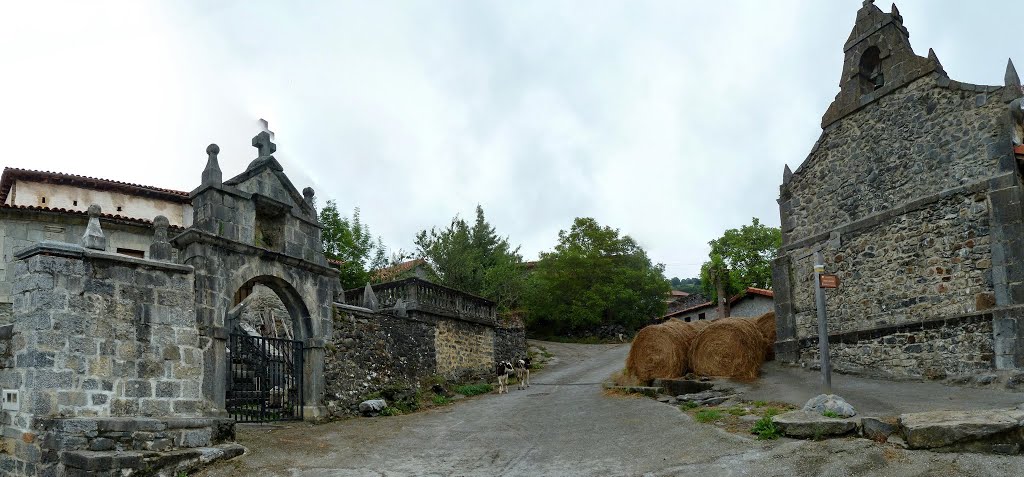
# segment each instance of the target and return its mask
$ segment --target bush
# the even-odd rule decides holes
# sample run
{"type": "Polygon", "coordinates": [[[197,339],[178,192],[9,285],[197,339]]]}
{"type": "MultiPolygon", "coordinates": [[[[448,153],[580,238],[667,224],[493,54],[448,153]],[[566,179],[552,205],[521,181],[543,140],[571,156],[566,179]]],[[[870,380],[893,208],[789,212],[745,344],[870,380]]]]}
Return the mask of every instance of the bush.
{"type": "Polygon", "coordinates": [[[493,389],[492,385],[488,384],[476,384],[474,385],[466,385],[456,386],[454,389],[456,393],[461,394],[465,396],[471,396],[488,393],[492,391],[493,389]]]}
{"type": "Polygon", "coordinates": [[[758,420],[751,429],[751,433],[757,435],[757,440],[771,440],[779,438],[781,435],[781,430],[776,423],[773,422],[771,416],[765,416],[758,420]]]}
{"type": "Polygon", "coordinates": [[[446,405],[451,403],[450,399],[442,395],[435,395],[432,399],[433,403],[436,405],[446,405]]]}

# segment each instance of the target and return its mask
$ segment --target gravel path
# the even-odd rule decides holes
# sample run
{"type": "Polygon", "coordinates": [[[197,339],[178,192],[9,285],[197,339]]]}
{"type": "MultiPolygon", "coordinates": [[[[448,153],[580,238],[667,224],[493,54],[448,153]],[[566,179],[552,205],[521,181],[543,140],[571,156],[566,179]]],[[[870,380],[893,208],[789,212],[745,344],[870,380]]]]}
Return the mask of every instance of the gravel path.
{"type": "Polygon", "coordinates": [[[860,439],[846,439],[818,442],[783,440],[766,442],[728,433],[712,425],[696,423],[676,408],[645,398],[605,395],[598,384],[621,367],[629,345],[575,345],[543,343],[558,359],[535,376],[532,388],[507,394],[481,396],[450,406],[405,416],[351,419],[317,426],[294,424],[285,426],[239,427],[239,441],[250,449],[246,455],[207,470],[202,476],[280,475],[285,476],[474,476],[478,475],[539,476],[600,476],[627,475],[756,476],[879,475],[908,476],[943,475],[1024,475],[1024,458],[906,451],[860,439]]]}

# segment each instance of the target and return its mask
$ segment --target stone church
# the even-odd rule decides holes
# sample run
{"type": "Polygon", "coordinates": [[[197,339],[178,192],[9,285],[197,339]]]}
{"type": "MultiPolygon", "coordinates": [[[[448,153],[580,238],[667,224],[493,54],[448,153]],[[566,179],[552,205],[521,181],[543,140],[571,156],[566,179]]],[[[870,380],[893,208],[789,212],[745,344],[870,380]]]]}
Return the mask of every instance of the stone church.
{"type": "Polygon", "coordinates": [[[840,287],[826,290],[832,365],[839,371],[903,378],[968,376],[1024,367],[1024,186],[1022,175],[1024,116],[1021,83],[1011,61],[1000,85],[969,84],[952,79],[933,50],[922,56],[913,52],[902,16],[894,4],[888,13],[865,0],[844,48],[839,92],[821,119],[822,133],[805,160],[794,172],[786,166],[779,199],[783,243],[773,270],[779,359],[814,366],[819,360],[813,273],[813,253],[822,252],[826,273],[839,275],[840,287]]]}

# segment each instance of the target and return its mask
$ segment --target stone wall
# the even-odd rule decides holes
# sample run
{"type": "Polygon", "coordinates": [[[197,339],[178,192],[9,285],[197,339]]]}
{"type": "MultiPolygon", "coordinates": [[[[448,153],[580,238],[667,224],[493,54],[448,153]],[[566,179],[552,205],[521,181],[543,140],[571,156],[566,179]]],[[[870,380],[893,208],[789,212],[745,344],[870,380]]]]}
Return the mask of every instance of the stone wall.
{"type": "Polygon", "coordinates": [[[494,361],[502,361],[506,360],[511,362],[517,359],[525,358],[527,347],[525,329],[520,327],[513,328],[498,327],[494,329],[494,361]]]}
{"type": "MultiPolygon", "coordinates": [[[[14,366],[0,370],[0,385],[5,389],[22,389],[19,412],[4,411],[10,418],[3,438],[33,430],[37,421],[44,418],[96,416],[199,416],[209,407],[201,394],[204,344],[196,329],[194,309],[194,286],[191,268],[169,263],[138,259],[111,253],[89,250],[69,244],[41,244],[20,253],[14,268],[17,277],[12,286],[15,316],[11,351],[14,366]]],[[[13,458],[24,463],[36,458],[38,446],[17,444],[13,458]]]]}
{"type": "Polygon", "coordinates": [[[325,401],[330,417],[339,417],[358,413],[358,404],[368,396],[389,388],[401,388],[416,389],[422,381],[434,375],[436,367],[433,323],[413,317],[401,317],[365,311],[335,309],[333,333],[326,346],[325,379],[327,385],[325,401]]]}
{"type": "MultiPolygon", "coordinates": [[[[992,316],[989,312],[936,320],[838,334],[830,337],[830,353],[832,367],[847,373],[881,376],[900,379],[913,378],[941,379],[951,376],[966,376],[992,369],[994,357],[992,316]]],[[[819,363],[819,354],[816,337],[804,340],[799,352],[799,361],[806,363],[819,363]]]]}
{"type": "Polygon", "coordinates": [[[439,320],[435,329],[435,338],[437,369],[438,373],[448,378],[457,380],[492,374],[495,364],[495,335],[494,328],[479,324],[453,320],[439,320]]]}

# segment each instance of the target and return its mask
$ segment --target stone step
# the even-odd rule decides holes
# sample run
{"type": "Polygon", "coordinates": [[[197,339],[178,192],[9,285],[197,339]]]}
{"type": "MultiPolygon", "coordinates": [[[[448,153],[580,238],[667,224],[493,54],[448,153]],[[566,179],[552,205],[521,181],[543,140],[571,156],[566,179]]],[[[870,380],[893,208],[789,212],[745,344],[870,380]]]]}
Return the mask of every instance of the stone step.
{"type": "Polygon", "coordinates": [[[64,475],[93,475],[112,472],[129,473],[135,470],[143,469],[154,475],[165,469],[170,471],[162,474],[173,475],[189,472],[216,461],[230,459],[243,454],[246,449],[239,444],[231,443],[214,446],[174,450],[165,452],[147,451],[65,451],[61,453],[60,461],[64,468],[64,475]]]}
{"type": "Polygon", "coordinates": [[[1000,410],[948,411],[938,411],[904,414],[899,417],[899,429],[910,449],[956,450],[1006,454],[1018,454],[1024,446],[1024,409],[1005,409],[1000,410]]]}

